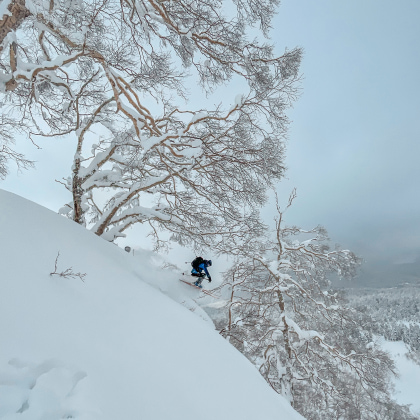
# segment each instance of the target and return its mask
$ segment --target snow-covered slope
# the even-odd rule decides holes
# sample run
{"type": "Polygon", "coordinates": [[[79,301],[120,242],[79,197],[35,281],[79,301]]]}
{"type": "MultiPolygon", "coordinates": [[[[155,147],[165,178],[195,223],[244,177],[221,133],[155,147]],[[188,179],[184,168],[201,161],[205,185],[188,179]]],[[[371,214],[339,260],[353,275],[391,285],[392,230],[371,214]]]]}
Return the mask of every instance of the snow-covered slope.
{"type": "Polygon", "coordinates": [[[395,341],[393,342],[381,339],[382,348],[389,353],[395,362],[396,368],[398,373],[398,377],[394,379],[395,386],[394,397],[399,404],[410,405],[411,412],[420,419],[420,401],[419,397],[420,393],[420,366],[409,358],[409,351],[405,343],[401,341],[395,341]]]}
{"type": "MultiPolygon", "coordinates": [[[[270,389],[252,365],[211,328],[211,324],[149,285],[159,273],[146,258],[136,259],[77,225],[46,209],[10,193],[0,190],[0,256],[0,419],[108,419],[175,420],[234,419],[295,420],[302,419],[285,400],[270,389]],[[71,267],[73,272],[86,273],[85,279],[50,276],[59,251],[58,273],[71,267]]],[[[177,275],[165,276],[172,289],[179,288],[179,294],[185,293],[185,303],[196,290],[177,281],[177,275]]]]}

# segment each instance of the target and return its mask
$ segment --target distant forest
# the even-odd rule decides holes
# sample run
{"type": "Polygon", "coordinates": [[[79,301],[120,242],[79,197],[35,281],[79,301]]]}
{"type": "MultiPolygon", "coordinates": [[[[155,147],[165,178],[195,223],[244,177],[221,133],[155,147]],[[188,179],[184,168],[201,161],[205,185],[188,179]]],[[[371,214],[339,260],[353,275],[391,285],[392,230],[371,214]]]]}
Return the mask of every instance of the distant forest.
{"type": "Polygon", "coordinates": [[[382,289],[348,289],[342,292],[350,305],[361,314],[365,323],[364,328],[375,334],[383,336],[388,340],[393,341],[402,341],[407,344],[412,353],[413,359],[420,363],[420,285],[406,285],[402,286],[382,289]]]}

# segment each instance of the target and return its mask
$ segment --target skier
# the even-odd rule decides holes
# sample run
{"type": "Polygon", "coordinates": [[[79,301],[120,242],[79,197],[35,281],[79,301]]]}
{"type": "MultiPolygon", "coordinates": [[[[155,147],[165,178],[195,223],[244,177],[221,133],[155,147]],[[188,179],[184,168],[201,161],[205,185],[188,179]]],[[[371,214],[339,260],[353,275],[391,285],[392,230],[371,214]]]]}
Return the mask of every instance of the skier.
{"type": "Polygon", "coordinates": [[[213,261],[209,260],[205,260],[201,257],[197,257],[192,261],[191,265],[192,265],[191,275],[199,278],[196,282],[192,283],[196,286],[202,288],[201,282],[202,283],[204,277],[207,276],[208,281],[211,282],[211,277],[207,269],[207,267],[211,266],[213,261]]]}

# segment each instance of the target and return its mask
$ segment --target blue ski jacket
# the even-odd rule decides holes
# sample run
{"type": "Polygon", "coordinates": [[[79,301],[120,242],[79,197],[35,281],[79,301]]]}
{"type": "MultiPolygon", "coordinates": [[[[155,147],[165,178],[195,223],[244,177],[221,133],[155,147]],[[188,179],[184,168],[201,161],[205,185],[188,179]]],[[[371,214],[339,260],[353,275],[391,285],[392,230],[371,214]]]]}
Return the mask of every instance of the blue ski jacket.
{"type": "MultiPolygon", "coordinates": [[[[211,277],[207,269],[208,265],[204,262],[202,262],[198,267],[199,270],[198,271],[200,274],[203,270],[208,278],[210,278],[211,277]]],[[[192,273],[197,272],[193,267],[192,273]]]]}

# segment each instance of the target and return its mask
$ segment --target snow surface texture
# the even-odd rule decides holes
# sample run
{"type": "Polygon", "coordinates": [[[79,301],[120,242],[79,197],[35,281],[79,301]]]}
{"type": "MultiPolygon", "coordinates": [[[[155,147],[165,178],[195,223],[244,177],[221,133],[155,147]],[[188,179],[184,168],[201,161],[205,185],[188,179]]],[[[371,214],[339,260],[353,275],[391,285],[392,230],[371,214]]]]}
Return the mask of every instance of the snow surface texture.
{"type": "Polygon", "coordinates": [[[70,221],[16,195],[0,190],[0,229],[2,233],[0,275],[0,419],[38,419],[51,420],[69,418],[81,420],[100,419],[184,420],[227,419],[301,420],[302,416],[296,413],[283,398],[271,390],[253,366],[215,331],[211,322],[193,300],[200,292],[178,281],[179,273],[156,268],[148,254],[135,258],[70,221]],[[87,273],[83,279],[51,276],[58,251],[57,273],[71,268],[74,273],[87,273]],[[164,293],[183,303],[179,304],[164,293]]]}
{"type": "Polygon", "coordinates": [[[399,378],[395,380],[395,391],[394,396],[398,403],[403,404],[409,404],[412,412],[414,414],[420,418],[420,390],[419,386],[420,382],[420,366],[415,363],[407,357],[409,352],[405,343],[401,341],[393,342],[382,339],[381,344],[384,350],[388,351],[395,362],[399,377],[399,378]]]}

